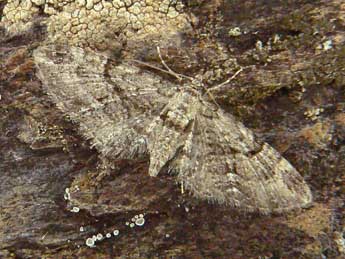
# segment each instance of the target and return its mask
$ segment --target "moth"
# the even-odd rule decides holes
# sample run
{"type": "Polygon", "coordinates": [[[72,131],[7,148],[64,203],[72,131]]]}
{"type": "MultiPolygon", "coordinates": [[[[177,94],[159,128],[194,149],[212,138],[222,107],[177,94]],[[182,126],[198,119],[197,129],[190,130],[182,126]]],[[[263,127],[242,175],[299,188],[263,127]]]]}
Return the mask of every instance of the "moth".
{"type": "Polygon", "coordinates": [[[268,144],[257,139],[252,131],[247,128],[233,116],[216,107],[215,103],[199,89],[191,84],[181,85],[175,84],[147,71],[143,71],[134,64],[123,62],[109,67],[106,57],[101,54],[75,47],[41,46],[34,51],[33,55],[37,70],[37,74],[43,85],[44,90],[59,109],[78,125],[80,133],[98,150],[101,161],[107,165],[119,159],[149,159],[149,176],[156,177],[166,172],[174,172],[177,181],[192,193],[195,197],[247,211],[259,211],[263,213],[278,212],[309,206],[313,200],[310,189],[296,169],[273,148],[268,144]]]}

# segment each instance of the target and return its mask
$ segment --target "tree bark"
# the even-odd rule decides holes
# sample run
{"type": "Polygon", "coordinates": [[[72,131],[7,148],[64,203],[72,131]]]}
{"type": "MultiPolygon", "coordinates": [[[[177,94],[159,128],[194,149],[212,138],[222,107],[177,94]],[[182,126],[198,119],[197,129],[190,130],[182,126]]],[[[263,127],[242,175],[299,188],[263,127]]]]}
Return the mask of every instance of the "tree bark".
{"type": "MultiPolygon", "coordinates": [[[[78,126],[61,113],[42,89],[42,82],[38,79],[32,54],[34,49],[43,44],[48,34],[44,22],[46,18],[39,10],[33,23],[24,31],[10,35],[3,26],[0,32],[0,258],[229,258],[233,259],[258,258],[342,258],[345,254],[344,236],[345,162],[345,47],[345,6],[340,0],[318,1],[301,0],[287,1],[230,1],[197,1],[184,1],[184,12],[189,15],[190,28],[179,35],[179,45],[171,45],[168,40],[160,42],[162,57],[172,71],[190,77],[196,77],[209,87],[222,83],[242,69],[232,80],[212,93],[217,103],[225,111],[234,114],[261,139],[274,147],[298,170],[312,189],[315,202],[311,208],[283,215],[262,215],[243,213],[227,207],[198,200],[181,190],[170,174],[157,178],[148,177],[148,161],[133,163],[123,160],[118,162],[109,174],[98,174],[98,154],[80,134],[78,126]],[[85,245],[86,239],[100,233],[105,237],[92,248],[85,245]],[[78,189],[89,190],[78,197],[80,211],[72,207],[67,200],[78,196],[78,189]],[[145,219],[144,225],[132,227],[126,225],[135,221],[141,213],[145,219]],[[106,238],[106,234],[119,229],[119,235],[106,238]]],[[[163,69],[162,63],[154,45],[148,47],[144,41],[130,41],[112,50],[112,60],[122,58],[137,59],[163,69]]],[[[176,78],[152,68],[152,72],[176,83],[176,78]]],[[[0,15],[8,2],[2,1],[0,5],[0,15]]]]}

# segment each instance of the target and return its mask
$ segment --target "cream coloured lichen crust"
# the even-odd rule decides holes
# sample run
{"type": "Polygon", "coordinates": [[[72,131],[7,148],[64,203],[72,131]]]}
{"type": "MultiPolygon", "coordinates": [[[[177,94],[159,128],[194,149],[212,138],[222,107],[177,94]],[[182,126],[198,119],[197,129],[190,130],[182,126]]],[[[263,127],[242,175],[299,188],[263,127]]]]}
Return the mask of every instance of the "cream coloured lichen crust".
{"type": "Polygon", "coordinates": [[[10,33],[15,33],[26,30],[26,28],[29,28],[32,23],[32,19],[39,13],[39,5],[35,4],[36,1],[24,0],[26,1],[14,0],[8,0],[3,10],[3,15],[1,19],[0,25],[5,27],[10,33]]]}
{"type": "Polygon", "coordinates": [[[73,45],[95,47],[99,49],[106,49],[111,41],[121,34],[126,39],[141,40],[148,37],[153,38],[169,37],[188,25],[187,16],[182,12],[183,6],[179,0],[79,0],[8,0],[3,10],[3,15],[0,25],[4,26],[9,33],[16,33],[21,31],[27,29],[36,17],[46,17],[46,21],[49,39],[55,42],[66,42],[73,45]]]}

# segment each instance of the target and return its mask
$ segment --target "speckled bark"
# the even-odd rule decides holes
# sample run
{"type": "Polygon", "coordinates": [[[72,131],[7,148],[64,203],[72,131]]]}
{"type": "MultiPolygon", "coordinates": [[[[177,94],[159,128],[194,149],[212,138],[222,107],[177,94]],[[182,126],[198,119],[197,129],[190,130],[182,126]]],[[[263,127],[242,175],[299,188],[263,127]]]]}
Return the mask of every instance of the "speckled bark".
{"type": "MultiPolygon", "coordinates": [[[[52,103],[43,90],[35,70],[31,52],[45,40],[45,25],[36,20],[30,30],[7,37],[1,29],[0,52],[0,194],[0,258],[233,258],[321,258],[343,258],[344,252],[343,241],[345,184],[344,173],[345,139],[344,48],[345,8],[342,1],[302,1],[224,1],[183,1],[189,4],[186,11],[194,14],[192,30],[180,36],[180,46],[175,48],[165,42],[161,46],[163,57],[171,68],[185,75],[196,76],[210,86],[225,80],[243,67],[243,71],[233,80],[214,94],[222,109],[234,113],[262,139],[269,143],[288,159],[311,187],[315,200],[313,208],[282,216],[270,215],[240,214],[228,208],[199,201],[184,193],[176,185],[172,176],[166,175],[162,178],[147,178],[148,164],[144,162],[132,163],[124,160],[117,163],[112,174],[98,175],[97,153],[78,133],[78,126],[68,120],[52,103]],[[115,229],[120,229],[120,235],[98,242],[95,248],[85,247],[85,239],[97,233],[105,234],[115,229]],[[74,214],[64,198],[65,188],[72,186],[69,199],[79,202],[80,211],[74,214]],[[125,223],[142,212],[146,220],[144,226],[127,227],[125,223]],[[94,192],[81,193],[75,192],[77,187],[82,190],[98,190],[94,192]],[[121,211],[119,204],[127,209],[121,211]]],[[[161,66],[155,47],[136,48],[135,44],[130,47],[123,46],[121,57],[129,56],[161,66]]],[[[168,80],[174,79],[162,74],[168,80]]]]}

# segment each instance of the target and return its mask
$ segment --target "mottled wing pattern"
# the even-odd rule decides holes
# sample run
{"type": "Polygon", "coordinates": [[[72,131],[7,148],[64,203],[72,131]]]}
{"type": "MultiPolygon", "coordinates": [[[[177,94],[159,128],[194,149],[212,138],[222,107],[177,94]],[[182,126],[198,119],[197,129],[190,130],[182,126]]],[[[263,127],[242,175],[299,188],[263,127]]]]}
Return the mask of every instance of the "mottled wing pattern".
{"type": "Polygon", "coordinates": [[[163,108],[161,112],[152,122],[146,130],[149,141],[148,147],[150,156],[150,161],[149,174],[152,176],[156,176],[169,162],[175,158],[179,151],[185,144],[190,128],[192,121],[191,114],[188,108],[190,108],[191,95],[185,92],[179,92],[172,97],[167,105],[163,108]]]}
{"type": "Polygon", "coordinates": [[[308,206],[312,200],[311,192],[301,176],[279,153],[266,143],[259,143],[252,132],[230,115],[225,114],[220,110],[214,110],[210,103],[204,102],[200,98],[189,93],[180,93],[172,103],[165,108],[168,112],[166,117],[161,115],[160,121],[154,123],[157,131],[152,138],[156,141],[149,144],[151,158],[150,173],[155,176],[161,167],[166,166],[177,172],[177,180],[187,189],[191,191],[196,197],[219,203],[241,208],[248,211],[258,210],[265,213],[272,212],[279,212],[295,208],[308,206]],[[184,105],[177,103],[180,99],[184,101],[184,105]]]}
{"type": "Polygon", "coordinates": [[[295,208],[308,206],[312,200],[311,192],[301,176],[280,154],[267,144],[258,142],[253,133],[230,115],[226,114],[202,97],[197,90],[187,86],[177,86],[149,73],[143,72],[133,65],[124,63],[107,67],[107,58],[99,54],[77,48],[40,47],[34,51],[34,58],[38,68],[38,74],[45,90],[59,109],[79,125],[81,134],[97,148],[103,161],[114,161],[118,159],[136,159],[150,155],[149,175],[156,176],[164,169],[177,172],[177,180],[197,197],[251,211],[258,210],[265,213],[272,212],[279,212],[295,208]]]}
{"type": "Polygon", "coordinates": [[[79,124],[80,133],[94,145],[102,156],[112,160],[121,158],[128,159],[145,156],[147,152],[147,141],[140,133],[158,109],[159,111],[174,88],[166,84],[162,86],[159,77],[146,73],[140,73],[138,68],[132,65],[126,64],[111,67],[109,71],[104,70],[108,62],[106,57],[91,51],[87,51],[80,48],[70,47],[42,46],[34,51],[34,57],[38,70],[38,75],[42,82],[44,89],[59,109],[67,115],[73,121],[79,124]]]}

